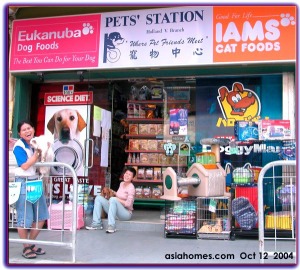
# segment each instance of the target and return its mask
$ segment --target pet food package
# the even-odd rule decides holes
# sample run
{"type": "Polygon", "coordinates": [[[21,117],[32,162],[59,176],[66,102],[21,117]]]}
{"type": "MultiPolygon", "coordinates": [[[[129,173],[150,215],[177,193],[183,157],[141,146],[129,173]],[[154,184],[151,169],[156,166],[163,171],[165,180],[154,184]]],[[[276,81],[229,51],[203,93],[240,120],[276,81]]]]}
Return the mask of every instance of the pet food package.
{"type": "Polygon", "coordinates": [[[143,187],[143,198],[151,198],[151,193],[152,195],[151,188],[150,187],[143,187]]]}
{"type": "Polygon", "coordinates": [[[142,198],[143,196],[143,187],[141,186],[136,186],[135,191],[135,198],[142,198]]]}
{"type": "Polygon", "coordinates": [[[148,149],[148,140],[144,139],[140,139],[142,140],[139,140],[139,150],[142,150],[147,151],[148,149]]]}
{"type": "Polygon", "coordinates": [[[151,167],[147,167],[149,168],[146,168],[145,174],[145,178],[148,180],[153,180],[153,168],[151,167]]]}
{"type": "Polygon", "coordinates": [[[145,104],[140,104],[139,111],[139,118],[146,118],[145,104]]]}
{"type": "Polygon", "coordinates": [[[170,114],[170,119],[169,134],[172,135],[177,135],[179,134],[179,130],[178,113],[177,115],[178,109],[170,109],[169,116],[170,114]]]}
{"type": "Polygon", "coordinates": [[[156,127],[156,134],[159,135],[163,135],[163,126],[165,125],[161,124],[157,124],[156,127]]]}
{"type": "Polygon", "coordinates": [[[148,157],[150,165],[151,164],[159,164],[159,159],[158,159],[159,157],[157,153],[148,153],[148,157]]]}
{"type": "Polygon", "coordinates": [[[153,172],[153,179],[156,180],[161,180],[162,178],[161,167],[154,167],[153,172]]]}
{"type": "Polygon", "coordinates": [[[155,134],[156,136],[157,132],[157,125],[155,124],[149,124],[148,127],[148,133],[153,134],[155,134]]]}
{"type": "Polygon", "coordinates": [[[158,141],[156,140],[148,140],[148,150],[150,151],[151,150],[155,150],[155,152],[158,148],[158,141]]]}
{"type": "Polygon", "coordinates": [[[138,124],[129,124],[129,134],[132,135],[138,135],[138,133],[139,129],[138,124]]]}
{"type": "Polygon", "coordinates": [[[163,91],[162,86],[152,86],[151,93],[151,99],[162,99],[163,97],[163,91]]]}
{"type": "Polygon", "coordinates": [[[137,179],[145,179],[145,168],[144,167],[140,167],[137,172],[137,179]]]}
{"type": "Polygon", "coordinates": [[[139,150],[139,140],[133,139],[129,139],[129,150],[139,150]]]}
{"type": "Polygon", "coordinates": [[[259,140],[258,124],[254,122],[250,121],[235,121],[234,128],[234,135],[238,141],[259,140]]]}
{"type": "Polygon", "coordinates": [[[270,120],[264,119],[258,121],[259,140],[277,140],[292,139],[291,129],[290,124],[290,120],[270,120]]]}
{"type": "Polygon", "coordinates": [[[139,124],[139,134],[143,135],[144,134],[148,134],[149,133],[148,130],[148,124],[139,124]]]}
{"type": "Polygon", "coordinates": [[[141,117],[140,116],[139,112],[140,108],[140,104],[134,104],[134,116],[132,117],[137,118],[141,117]]]}
{"type": "Polygon", "coordinates": [[[140,163],[144,164],[148,164],[149,162],[148,153],[140,153],[140,163]]]}
{"type": "Polygon", "coordinates": [[[179,135],[187,135],[188,121],[188,111],[189,110],[181,108],[183,109],[179,109],[177,113],[178,115],[177,120],[178,118],[179,128],[179,135]]]}
{"type": "Polygon", "coordinates": [[[156,118],[154,116],[154,112],[156,108],[156,105],[152,104],[148,104],[146,105],[145,106],[145,117],[148,119],[156,118]]]}
{"type": "Polygon", "coordinates": [[[161,140],[160,139],[157,143],[157,150],[164,150],[164,145],[165,141],[161,140]]]}
{"type": "Polygon", "coordinates": [[[159,199],[161,197],[162,193],[160,188],[158,187],[153,187],[152,190],[152,196],[151,197],[155,199],[159,199]]]}
{"type": "Polygon", "coordinates": [[[127,117],[130,118],[134,118],[134,110],[135,104],[133,103],[128,103],[127,106],[127,117]]]}

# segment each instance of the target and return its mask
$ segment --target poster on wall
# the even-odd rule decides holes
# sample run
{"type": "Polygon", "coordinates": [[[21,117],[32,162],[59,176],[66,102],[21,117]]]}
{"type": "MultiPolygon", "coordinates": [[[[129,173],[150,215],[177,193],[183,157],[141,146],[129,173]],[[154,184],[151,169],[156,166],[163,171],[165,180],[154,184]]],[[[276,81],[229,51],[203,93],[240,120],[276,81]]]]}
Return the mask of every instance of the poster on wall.
{"type": "Polygon", "coordinates": [[[183,108],[172,108],[174,109],[170,109],[169,113],[170,117],[169,134],[172,135],[187,135],[188,127],[188,110],[183,108]]]}
{"type": "MultiPolygon", "coordinates": [[[[54,161],[66,163],[73,167],[77,176],[84,176],[84,143],[87,137],[88,117],[89,108],[85,105],[77,105],[73,106],[46,106],[45,125],[45,135],[52,136],[54,140],[53,149],[55,157],[54,161]]],[[[63,168],[59,167],[51,167],[51,175],[63,175],[63,168]]],[[[70,173],[66,168],[66,174],[71,175],[70,173]]]]}

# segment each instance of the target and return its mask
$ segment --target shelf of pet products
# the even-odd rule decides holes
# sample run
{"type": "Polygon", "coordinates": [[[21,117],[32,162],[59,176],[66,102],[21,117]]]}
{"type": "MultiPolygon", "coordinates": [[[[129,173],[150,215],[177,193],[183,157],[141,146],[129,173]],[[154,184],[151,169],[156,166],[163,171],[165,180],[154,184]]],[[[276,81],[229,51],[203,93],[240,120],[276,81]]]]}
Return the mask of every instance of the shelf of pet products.
{"type": "Polygon", "coordinates": [[[149,183],[140,183],[140,185],[139,186],[136,180],[134,183],[136,187],[135,199],[134,204],[136,206],[145,206],[149,207],[149,206],[157,208],[157,207],[162,208],[164,207],[164,200],[160,199],[162,195],[162,183],[154,182],[153,181],[152,185],[146,185],[149,183]]]}
{"type": "Polygon", "coordinates": [[[165,201],[165,223],[164,234],[166,238],[186,238],[197,239],[197,232],[196,228],[197,220],[197,204],[196,197],[188,197],[190,198],[185,198],[179,201],[165,201]]]}
{"type": "MultiPolygon", "coordinates": [[[[165,153],[165,151],[161,150],[125,150],[126,153],[165,153]]],[[[173,154],[177,153],[179,152],[175,150],[173,153],[175,153],[173,154]]]]}
{"type": "Polygon", "coordinates": [[[162,184],[163,182],[162,180],[146,179],[136,179],[132,181],[132,182],[136,184],[141,183],[145,183],[158,184],[162,184]]]}
{"type": "Polygon", "coordinates": [[[129,139],[162,139],[163,137],[163,135],[151,134],[136,134],[134,135],[130,134],[126,134],[126,138],[129,139]]]}
{"type": "Polygon", "coordinates": [[[165,104],[163,103],[167,102],[167,104],[187,104],[191,101],[187,100],[173,100],[169,99],[166,101],[162,99],[152,99],[150,100],[128,100],[127,103],[142,104],[165,104]]]}
{"type": "Polygon", "coordinates": [[[163,123],[164,121],[164,119],[162,118],[132,118],[128,117],[127,120],[127,122],[134,123],[132,122],[146,123],[144,122],[149,123],[163,123]]]}
{"type": "MultiPolygon", "coordinates": [[[[273,161],[280,160],[295,159],[296,147],[295,140],[270,140],[266,141],[254,140],[249,142],[236,142],[237,147],[237,152],[228,156],[224,157],[225,170],[227,174],[226,179],[226,185],[233,195],[232,207],[233,219],[232,223],[233,225],[232,230],[234,235],[258,237],[258,192],[257,183],[260,172],[263,166],[273,161]]],[[[264,200],[266,203],[266,208],[272,208],[274,201],[272,195],[274,192],[274,183],[270,180],[266,179],[264,182],[264,200]]],[[[275,184],[275,189],[279,188],[283,183],[279,178],[275,184]]],[[[282,171],[277,169],[276,173],[281,175],[282,171]]],[[[272,172],[269,172],[265,175],[267,176],[272,172]]]]}

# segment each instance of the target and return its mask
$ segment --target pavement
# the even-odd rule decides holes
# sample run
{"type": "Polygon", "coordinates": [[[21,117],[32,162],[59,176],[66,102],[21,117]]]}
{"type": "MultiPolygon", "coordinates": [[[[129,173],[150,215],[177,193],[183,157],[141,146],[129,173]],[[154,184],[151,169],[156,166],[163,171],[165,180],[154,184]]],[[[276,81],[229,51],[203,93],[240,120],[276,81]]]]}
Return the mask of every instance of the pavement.
{"type": "MultiPolygon", "coordinates": [[[[258,239],[252,238],[239,238],[234,240],[226,239],[218,239],[172,238],[166,237],[164,230],[164,221],[159,218],[160,212],[156,211],[135,211],[135,217],[130,221],[125,222],[117,221],[117,231],[112,234],[105,233],[105,230],[96,230],[90,231],[83,228],[77,231],[75,254],[75,264],[72,260],[72,251],[70,247],[51,246],[51,241],[55,241],[63,237],[64,241],[71,241],[71,231],[49,230],[42,230],[37,240],[43,240],[45,244],[37,245],[47,251],[45,255],[41,255],[34,259],[30,260],[26,259],[21,256],[22,248],[22,244],[11,241],[7,242],[9,247],[5,265],[8,266],[46,266],[58,268],[70,265],[82,267],[106,267],[108,268],[130,266],[135,267],[178,267],[197,266],[202,268],[206,266],[210,267],[215,266],[261,266],[258,239]]],[[[281,259],[275,259],[268,255],[264,265],[273,265],[285,267],[288,265],[296,265],[297,261],[296,258],[286,258],[290,251],[295,251],[295,241],[278,241],[277,248],[281,253],[281,259]]],[[[10,229],[8,235],[9,239],[19,239],[16,230],[10,229]]],[[[273,246],[266,245],[266,251],[274,251],[273,246]]],[[[88,225],[92,217],[87,217],[85,221],[88,225]]],[[[108,224],[104,219],[104,225],[108,224]]]]}

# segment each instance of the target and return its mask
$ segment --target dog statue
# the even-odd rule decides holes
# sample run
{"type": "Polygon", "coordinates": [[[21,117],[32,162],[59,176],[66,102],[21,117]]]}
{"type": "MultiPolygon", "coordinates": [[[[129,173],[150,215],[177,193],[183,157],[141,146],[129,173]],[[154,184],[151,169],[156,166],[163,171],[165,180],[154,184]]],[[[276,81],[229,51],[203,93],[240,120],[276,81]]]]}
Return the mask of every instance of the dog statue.
{"type": "MultiPolygon", "coordinates": [[[[48,137],[45,135],[40,135],[39,137],[35,137],[31,139],[30,144],[35,150],[39,151],[40,155],[40,157],[39,161],[43,163],[46,162],[52,162],[54,159],[54,153],[52,149],[52,145],[53,143],[52,139],[48,137]]],[[[45,177],[49,176],[50,172],[50,167],[46,166],[42,166],[38,168],[38,170],[42,177],[45,177]]]]}

